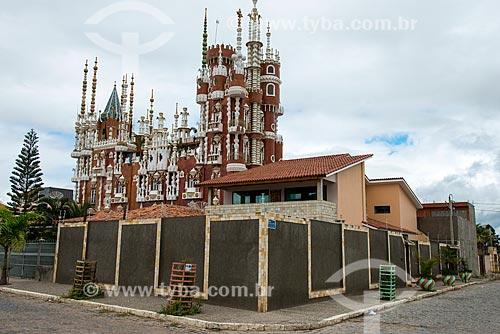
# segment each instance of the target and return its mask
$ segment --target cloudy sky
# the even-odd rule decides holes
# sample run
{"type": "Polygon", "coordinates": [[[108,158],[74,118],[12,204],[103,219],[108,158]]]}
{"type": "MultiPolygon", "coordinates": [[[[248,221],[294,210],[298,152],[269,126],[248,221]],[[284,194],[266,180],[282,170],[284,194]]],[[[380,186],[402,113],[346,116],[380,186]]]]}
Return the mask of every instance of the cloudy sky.
{"type": "MultiPolygon", "coordinates": [[[[497,17],[500,7],[498,0],[465,1],[449,0],[426,1],[376,0],[312,0],[306,1],[260,0],[259,7],[265,21],[269,20],[273,28],[273,47],[280,49],[282,58],[282,101],[287,111],[278,127],[285,138],[285,154],[287,158],[346,152],[376,154],[366,165],[369,178],[404,176],[423,201],[445,201],[451,192],[457,201],[475,201],[479,222],[500,227],[500,96],[497,84],[500,77],[500,22],[497,17]]],[[[49,186],[72,187],[70,180],[74,163],[70,157],[74,142],[74,120],[80,104],[82,71],[85,60],[99,57],[98,108],[104,108],[115,81],[120,81],[122,74],[136,72],[136,117],[146,111],[151,88],[156,90],[156,110],[172,116],[176,101],[190,109],[192,126],[196,125],[198,111],[195,102],[195,78],[201,59],[202,12],[208,6],[210,42],[215,42],[216,20],[220,21],[216,41],[235,44],[235,12],[240,6],[246,14],[252,7],[251,0],[121,1],[101,1],[25,0],[4,2],[0,11],[0,101],[1,111],[0,132],[2,147],[0,162],[0,201],[7,202],[8,179],[25,134],[31,127],[38,131],[45,185],[49,186]],[[133,48],[135,42],[140,45],[138,51],[133,48]]]]}

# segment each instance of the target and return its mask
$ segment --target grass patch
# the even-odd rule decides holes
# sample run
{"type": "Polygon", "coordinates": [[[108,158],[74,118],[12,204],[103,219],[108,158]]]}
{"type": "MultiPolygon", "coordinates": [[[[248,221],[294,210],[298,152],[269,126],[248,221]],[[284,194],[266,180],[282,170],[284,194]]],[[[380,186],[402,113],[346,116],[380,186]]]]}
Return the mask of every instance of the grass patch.
{"type": "Polygon", "coordinates": [[[185,308],[178,302],[166,305],[163,305],[159,313],[162,314],[166,315],[179,316],[187,316],[199,314],[201,313],[201,309],[202,305],[199,301],[194,301],[192,307],[190,308],[185,308]]]}
{"type": "Polygon", "coordinates": [[[77,300],[90,300],[95,299],[104,298],[104,292],[100,290],[93,296],[89,296],[84,293],[84,292],[80,290],[76,290],[72,288],[73,289],[69,290],[67,294],[60,296],[63,298],[77,300]]]}

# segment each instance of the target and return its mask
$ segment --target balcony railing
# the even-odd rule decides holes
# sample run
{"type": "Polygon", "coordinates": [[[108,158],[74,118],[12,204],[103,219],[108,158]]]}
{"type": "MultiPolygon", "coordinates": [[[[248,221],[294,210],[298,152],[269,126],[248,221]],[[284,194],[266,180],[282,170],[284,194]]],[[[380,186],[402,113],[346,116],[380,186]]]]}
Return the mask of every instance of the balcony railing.
{"type": "Polygon", "coordinates": [[[208,216],[213,215],[240,215],[251,216],[264,213],[271,213],[294,217],[318,220],[329,222],[335,222],[337,219],[337,211],[335,203],[326,201],[296,201],[292,202],[285,202],[265,203],[251,204],[231,205],[209,206],[205,208],[205,211],[208,216]]]}

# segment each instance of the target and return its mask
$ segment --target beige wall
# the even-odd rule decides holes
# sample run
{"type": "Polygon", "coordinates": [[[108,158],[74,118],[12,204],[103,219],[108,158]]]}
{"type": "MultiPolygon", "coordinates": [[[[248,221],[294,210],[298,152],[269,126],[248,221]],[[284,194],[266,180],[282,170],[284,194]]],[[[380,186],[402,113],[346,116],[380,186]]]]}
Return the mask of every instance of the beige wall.
{"type": "Polygon", "coordinates": [[[393,225],[400,226],[400,186],[397,184],[373,184],[366,187],[367,199],[367,214],[369,218],[373,219],[393,225]],[[375,214],[374,207],[376,206],[390,206],[391,212],[390,214],[375,214]]]}
{"type": "Polygon", "coordinates": [[[338,189],[338,218],[345,220],[347,224],[356,225],[361,225],[366,219],[366,208],[365,201],[366,203],[365,182],[365,164],[362,163],[341,172],[337,175],[338,189]]]}
{"type": "Polygon", "coordinates": [[[400,226],[411,231],[417,232],[418,229],[417,224],[417,210],[414,204],[406,193],[400,187],[400,222],[400,226]]]}
{"type": "Polygon", "coordinates": [[[367,209],[368,217],[379,221],[384,222],[416,232],[417,230],[417,209],[406,193],[400,186],[399,184],[369,184],[366,189],[367,197],[367,209]],[[391,207],[391,214],[375,214],[374,209],[375,206],[387,206],[387,205],[391,207]]]}

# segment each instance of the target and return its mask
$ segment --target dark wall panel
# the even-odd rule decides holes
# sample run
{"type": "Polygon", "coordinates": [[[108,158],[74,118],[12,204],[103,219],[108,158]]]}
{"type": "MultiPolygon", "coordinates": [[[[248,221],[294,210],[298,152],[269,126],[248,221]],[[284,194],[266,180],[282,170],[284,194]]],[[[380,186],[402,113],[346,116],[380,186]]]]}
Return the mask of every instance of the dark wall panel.
{"type": "Polygon", "coordinates": [[[342,238],[341,225],[317,221],[311,221],[311,251],[312,291],[319,291],[338,288],[341,287],[341,282],[327,282],[333,275],[342,269],[342,238]]]}
{"type": "Polygon", "coordinates": [[[85,230],[84,227],[61,227],[60,233],[59,246],[56,280],[57,283],[66,284],[72,284],[73,282],[75,265],[76,261],[81,260],[82,258],[83,243],[85,230]]]}
{"type": "Polygon", "coordinates": [[[268,299],[268,311],[304,304],[308,302],[308,226],[278,221],[276,229],[269,231],[269,286],[273,288],[271,296],[268,299]]]}
{"type": "Polygon", "coordinates": [[[371,272],[371,283],[374,284],[378,283],[379,279],[379,268],[380,264],[384,264],[388,263],[388,259],[389,255],[388,250],[388,237],[387,232],[378,230],[369,230],[370,243],[370,247],[371,265],[370,264],[371,272]],[[379,262],[384,260],[384,263],[379,262]]]}
{"type": "Polygon", "coordinates": [[[411,269],[410,273],[413,278],[414,278],[418,277],[419,273],[418,258],[418,248],[419,250],[418,244],[417,242],[413,242],[416,244],[414,246],[410,246],[410,263],[411,269]]]}
{"type": "Polygon", "coordinates": [[[430,259],[430,246],[428,245],[424,245],[420,244],[419,246],[420,250],[420,258],[425,261],[426,260],[430,259]]]}
{"type": "Polygon", "coordinates": [[[346,273],[346,293],[359,293],[369,289],[368,253],[368,233],[348,230],[345,230],[344,240],[345,244],[345,260],[348,270],[346,273]],[[350,270],[349,265],[357,262],[361,260],[361,265],[360,270],[350,270]]]}
{"type": "Polygon", "coordinates": [[[205,242],[205,216],[200,217],[163,218],[162,222],[160,258],[160,266],[159,283],[164,283],[167,287],[170,280],[171,268],[172,262],[177,262],[186,260],[197,265],[197,275],[196,284],[200,291],[203,291],[205,242]]]}
{"type": "Polygon", "coordinates": [[[97,261],[97,265],[96,276],[99,283],[111,284],[115,284],[115,275],[118,234],[118,221],[113,221],[109,222],[89,222],[87,242],[87,260],[92,261],[97,261]]]}
{"type": "Polygon", "coordinates": [[[126,225],[122,226],[119,284],[121,286],[154,286],[155,263],[156,251],[157,228],[157,224],[145,224],[143,225],[126,225]]]}
{"type": "Polygon", "coordinates": [[[244,297],[230,296],[225,297],[221,296],[210,296],[209,302],[219,305],[252,310],[257,311],[257,296],[255,291],[258,280],[259,236],[259,220],[245,220],[243,221],[233,221],[211,222],[209,282],[209,286],[219,288],[224,286],[229,287],[240,287],[245,286],[253,296],[244,297]]]}
{"type": "Polygon", "coordinates": [[[397,267],[397,272],[396,270],[397,278],[397,286],[402,287],[406,286],[406,272],[405,267],[406,265],[405,246],[402,238],[398,236],[390,236],[390,253],[391,263],[397,267]]]}
{"type": "MultiPolygon", "coordinates": [[[[438,259],[440,256],[440,251],[439,242],[431,242],[431,252],[432,258],[434,258],[438,259]]],[[[433,267],[433,275],[436,275],[440,273],[440,265],[438,261],[433,267]]]]}

